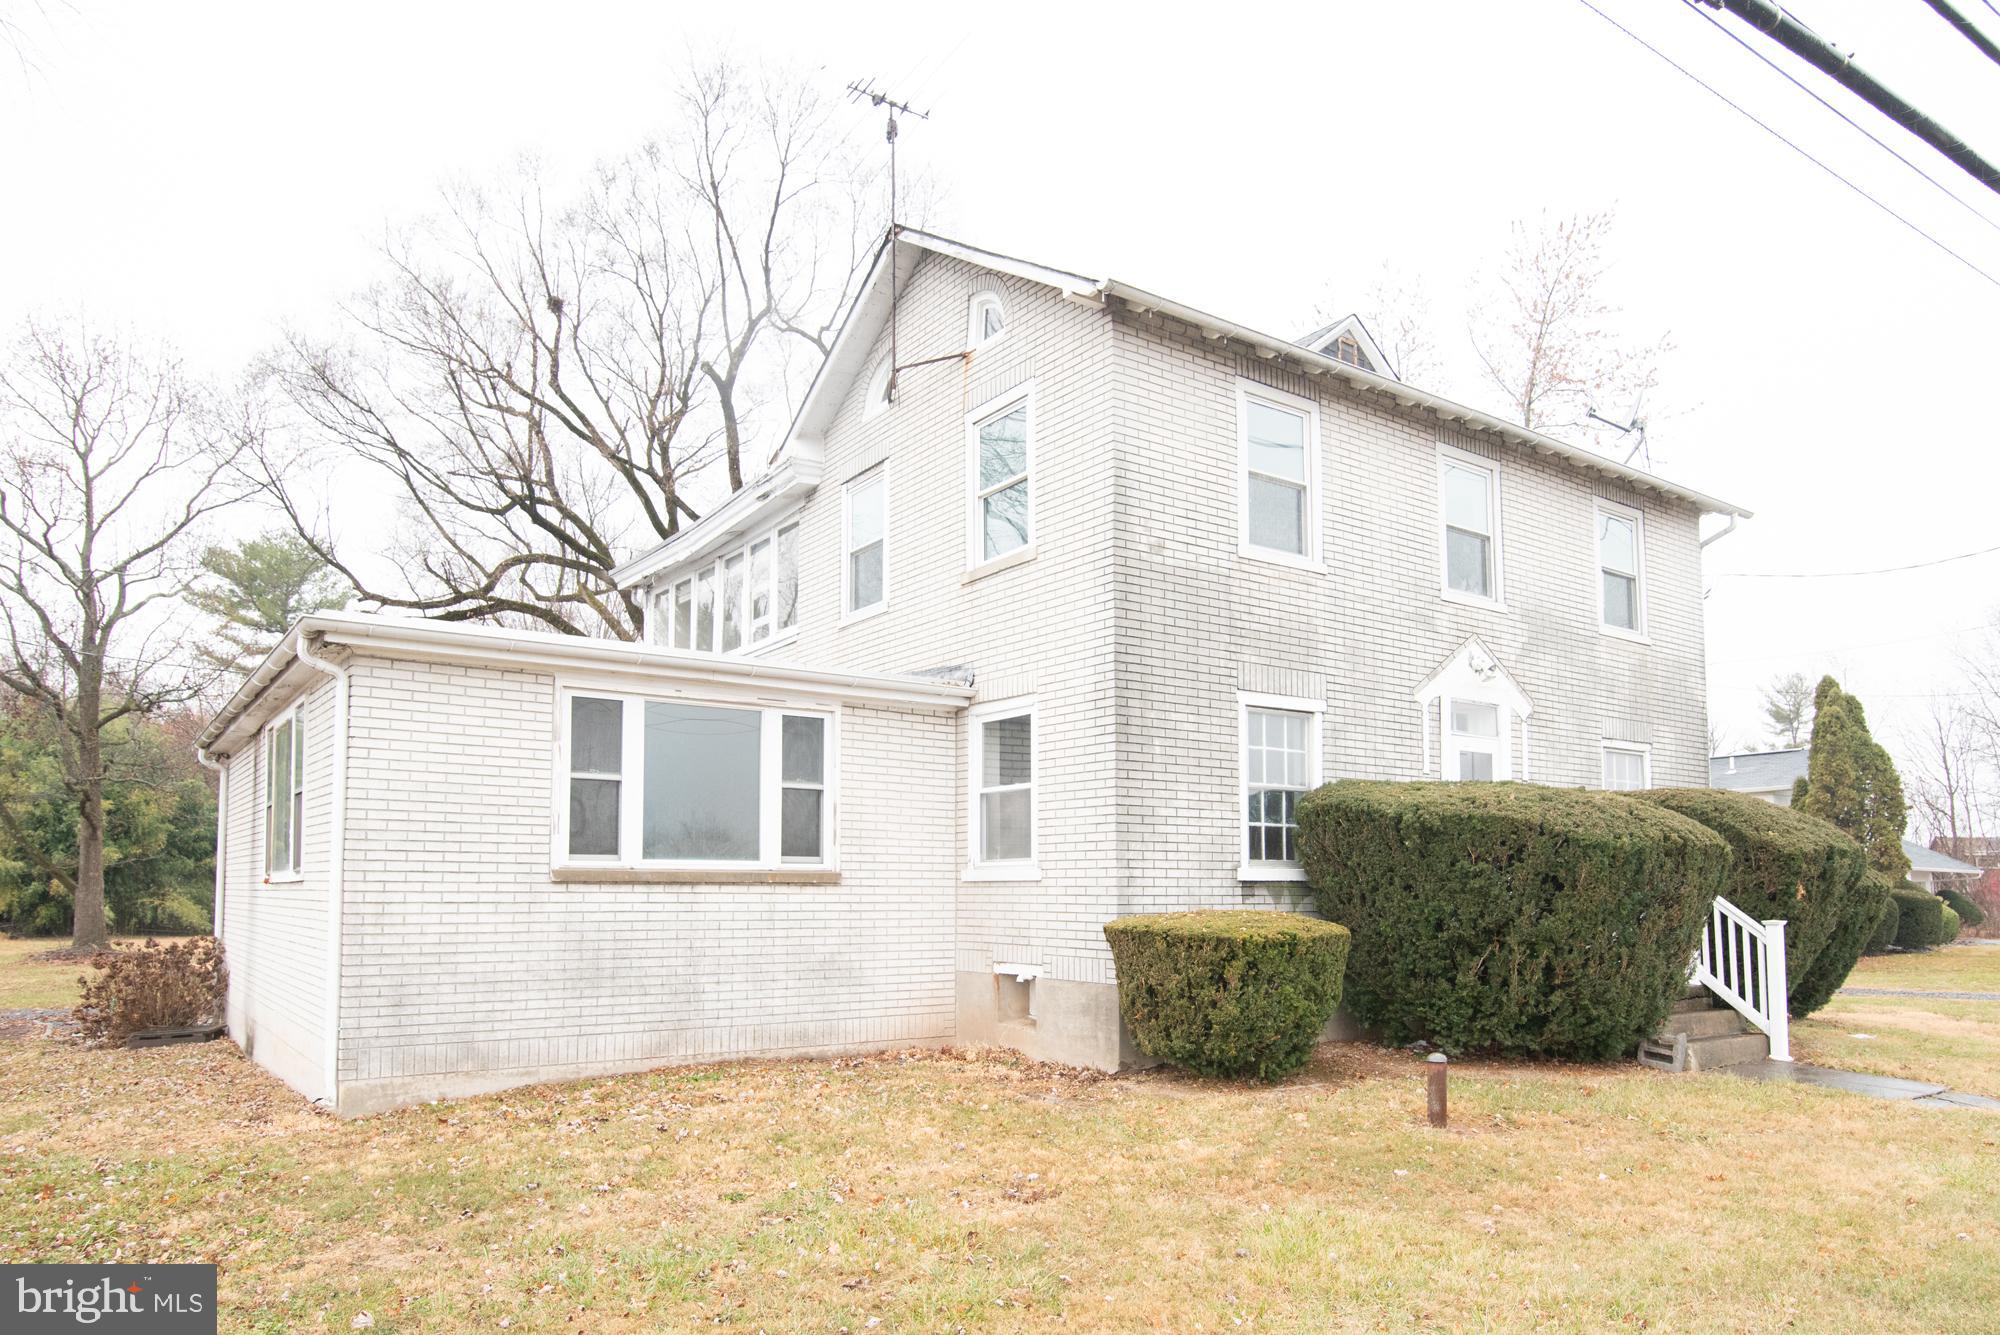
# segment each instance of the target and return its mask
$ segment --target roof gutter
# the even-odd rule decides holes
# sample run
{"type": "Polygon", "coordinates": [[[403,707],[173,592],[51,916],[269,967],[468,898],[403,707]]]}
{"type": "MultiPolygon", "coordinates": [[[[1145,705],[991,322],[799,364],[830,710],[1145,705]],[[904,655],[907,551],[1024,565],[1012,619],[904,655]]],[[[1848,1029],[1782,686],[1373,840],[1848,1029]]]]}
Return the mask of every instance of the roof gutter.
{"type": "Polygon", "coordinates": [[[1555,455],[1640,489],[1658,491],[1694,503],[1707,512],[1742,518],[1752,517],[1752,512],[1732,503],[1666,481],[1657,476],[1385,376],[1378,375],[1308,349],[1109,278],[1095,285],[1098,295],[1117,299],[1142,312],[1156,312],[1208,331],[1211,337],[1245,343],[1267,359],[1285,358],[1302,364],[1310,371],[1327,374],[1362,389],[1385,395],[1406,406],[1427,409],[1447,422],[1461,422],[1546,455],[1555,455]]]}

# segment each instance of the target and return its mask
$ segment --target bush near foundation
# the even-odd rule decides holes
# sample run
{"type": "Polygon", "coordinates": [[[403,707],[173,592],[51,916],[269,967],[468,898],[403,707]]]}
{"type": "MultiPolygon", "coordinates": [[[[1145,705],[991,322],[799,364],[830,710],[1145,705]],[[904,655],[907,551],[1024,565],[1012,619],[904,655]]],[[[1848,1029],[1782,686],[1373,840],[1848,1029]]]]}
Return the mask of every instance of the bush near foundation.
{"type": "Polygon", "coordinates": [[[1954,888],[1947,888],[1939,891],[1939,896],[1948,907],[1957,914],[1963,926],[1967,928],[1979,928],[1986,920],[1986,915],[1983,909],[1967,895],[1954,888]]]}
{"type": "Polygon", "coordinates": [[[166,944],[148,939],[143,946],[102,950],[88,962],[95,973],[81,978],[82,996],[72,1014],[86,1040],[115,1045],[146,1029],[191,1027],[220,1023],[225,1015],[228,976],[222,944],[214,937],[189,937],[166,944]]]}
{"type": "Polygon", "coordinates": [[[1425,1038],[1450,1049],[1604,1058],[1627,1054],[1662,1022],[1682,992],[1703,922],[1726,880],[1731,853],[1723,837],[1665,807],[1610,793],[1505,783],[1398,783],[1341,781],[1309,793],[1298,806],[1301,854],[1320,909],[1354,933],[1345,991],[1349,1011],[1396,1043],[1425,1038]]]}
{"type": "Polygon", "coordinates": [[[1942,905],[1937,945],[1948,944],[1956,939],[1962,928],[1962,921],[1956,911],[1948,905],[1942,905]]]}
{"type": "Polygon", "coordinates": [[[1885,954],[1893,948],[1900,923],[1901,908],[1890,888],[1885,885],[1881,889],[1881,908],[1880,915],[1865,949],[1864,954],[1875,955],[1885,954]]]}
{"type": "Polygon", "coordinates": [[[1896,947],[1908,950],[1927,950],[1942,944],[1956,936],[1956,923],[1949,937],[1945,933],[1945,914],[1949,911],[1943,900],[1927,891],[1916,887],[1899,886],[1891,893],[1899,908],[1899,921],[1895,942],[1896,947]]]}
{"type": "Polygon", "coordinates": [[[1681,788],[1634,792],[1632,798],[1661,805],[1699,822],[1727,840],[1733,855],[1723,897],[1758,921],[1785,919],[1789,1013],[1802,1018],[1824,1005],[1848,975],[1880,918],[1881,891],[1862,882],[1867,872],[1866,854],[1856,841],[1825,820],[1741,793],[1710,789],[1681,788]]]}
{"type": "Polygon", "coordinates": [[[1346,927],[1290,912],[1235,910],[1127,916],[1108,923],[1103,929],[1116,963],[1120,1008],[1142,1051],[1165,1062],[1203,1075],[1277,1080],[1303,1067],[1319,1034],[1339,1003],[1350,940],[1346,927]]]}

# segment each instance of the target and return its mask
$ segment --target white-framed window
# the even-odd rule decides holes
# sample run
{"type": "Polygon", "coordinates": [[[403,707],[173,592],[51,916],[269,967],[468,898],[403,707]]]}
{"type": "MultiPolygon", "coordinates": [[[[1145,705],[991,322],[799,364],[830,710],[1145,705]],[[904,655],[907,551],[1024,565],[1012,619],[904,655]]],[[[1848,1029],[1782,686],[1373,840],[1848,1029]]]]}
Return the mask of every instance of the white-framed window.
{"type": "Polygon", "coordinates": [[[885,355],[870,375],[865,393],[862,416],[864,421],[871,420],[886,412],[891,405],[891,392],[894,367],[890,358],[885,355]]]}
{"type": "Polygon", "coordinates": [[[1596,503],[1594,514],[1595,546],[1599,580],[1601,629],[1609,633],[1637,638],[1644,636],[1645,618],[1643,542],[1643,517],[1640,511],[1601,498],[1596,503]]]}
{"type": "Polygon", "coordinates": [[[297,879],[302,873],[303,816],[306,752],[304,719],[296,705],[266,725],[264,736],[266,779],[265,826],[266,876],[269,880],[297,879]]]}
{"type": "Polygon", "coordinates": [[[1441,446],[1439,458],[1441,567],[1443,596],[1452,600],[1496,605],[1502,602],[1500,500],[1499,475],[1496,466],[1480,457],[1441,446]]]}
{"type": "Polygon", "coordinates": [[[971,509],[968,565],[975,567],[1030,546],[1034,535],[1030,482],[1033,465],[1034,396],[1032,386],[1015,389],[981,406],[967,417],[971,509]]]}
{"type": "Polygon", "coordinates": [[[1445,778],[1460,781],[1493,781],[1510,778],[1507,711],[1497,702],[1447,696],[1443,701],[1445,778]]]}
{"type": "Polygon", "coordinates": [[[1602,788],[1611,791],[1634,791],[1650,788],[1650,748],[1639,744],[1604,742],[1602,749],[1602,788]]]}
{"type": "Polygon", "coordinates": [[[807,864],[822,868],[833,864],[834,716],[831,710],[667,699],[580,688],[562,693],[561,773],[555,854],[556,864],[709,869],[745,869],[807,864]]]}
{"type": "Polygon", "coordinates": [[[886,548],[889,497],[886,467],[878,467],[848,482],[843,490],[843,616],[851,618],[881,610],[886,606],[888,579],[886,548]]]}
{"type": "Polygon", "coordinates": [[[1251,881],[1299,880],[1304,878],[1297,848],[1297,806],[1300,798],[1320,781],[1322,701],[1309,699],[1242,693],[1238,694],[1241,786],[1239,809],[1243,814],[1238,843],[1241,857],[1240,879],[1251,881]]]}
{"type": "Polygon", "coordinates": [[[1033,700],[1013,700],[976,707],[968,713],[971,774],[968,828],[970,837],[968,876],[987,879],[1038,879],[1036,825],[1036,716],[1033,700]]]}
{"type": "Polygon", "coordinates": [[[1240,549],[1244,554],[1296,564],[1314,565],[1318,560],[1318,410],[1315,402],[1246,380],[1237,380],[1240,475],[1240,549]]]}
{"type": "Polygon", "coordinates": [[[662,618],[659,641],[677,649],[726,653],[753,650],[797,630],[798,522],[792,520],[762,531],[732,553],[678,582],[660,600],[662,618]]]}
{"type": "Polygon", "coordinates": [[[968,347],[975,349],[983,347],[997,340],[1006,332],[1006,321],[1004,306],[997,292],[988,290],[977,293],[970,300],[967,339],[968,347]]]}

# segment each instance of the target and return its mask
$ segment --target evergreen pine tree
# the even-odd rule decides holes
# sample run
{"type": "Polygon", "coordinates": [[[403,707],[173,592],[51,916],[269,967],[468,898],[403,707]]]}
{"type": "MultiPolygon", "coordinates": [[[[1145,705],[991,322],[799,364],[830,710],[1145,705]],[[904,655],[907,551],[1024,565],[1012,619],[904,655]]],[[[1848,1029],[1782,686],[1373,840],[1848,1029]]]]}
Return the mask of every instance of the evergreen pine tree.
{"type": "Polygon", "coordinates": [[[297,535],[277,533],[246,540],[231,548],[210,547],[200,559],[207,578],[186,597],[191,606],[216,620],[215,644],[198,648],[199,657],[214,666],[244,673],[255,667],[297,619],[314,612],[343,608],[352,595],[339,578],[297,535]]]}
{"type": "Polygon", "coordinates": [[[1864,847],[1871,867],[1898,883],[1906,877],[1911,866],[1900,844],[1908,817],[1901,782],[1888,752],[1871,737],[1860,700],[1844,692],[1835,679],[1827,675],[1817,686],[1808,773],[1794,787],[1794,806],[1840,827],[1864,847]]]}

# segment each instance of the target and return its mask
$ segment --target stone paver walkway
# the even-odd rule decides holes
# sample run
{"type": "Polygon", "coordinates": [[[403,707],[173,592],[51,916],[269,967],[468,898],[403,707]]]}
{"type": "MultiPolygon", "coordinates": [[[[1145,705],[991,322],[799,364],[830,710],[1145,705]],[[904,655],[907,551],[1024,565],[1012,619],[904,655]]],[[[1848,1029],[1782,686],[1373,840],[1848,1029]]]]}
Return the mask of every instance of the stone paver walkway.
{"type": "Polygon", "coordinates": [[[1941,991],[1922,989],[1905,989],[1843,986],[1837,991],[1842,995],[1933,998],[1943,1000],[1982,1001],[2000,1001],[2000,992],[1941,991]]]}
{"type": "Polygon", "coordinates": [[[1951,1090],[1941,1085],[1882,1076],[1842,1071],[1799,1062],[1780,1062],[1765,1060],[1721,1068],[1726,1072],[1755,1080],[1809,1085],[1840,1090],[1878,1099],[1909,1102],[1930,1107],[1964,1107],[2000,1110],[2000,1100],[1951,1090]]]}

